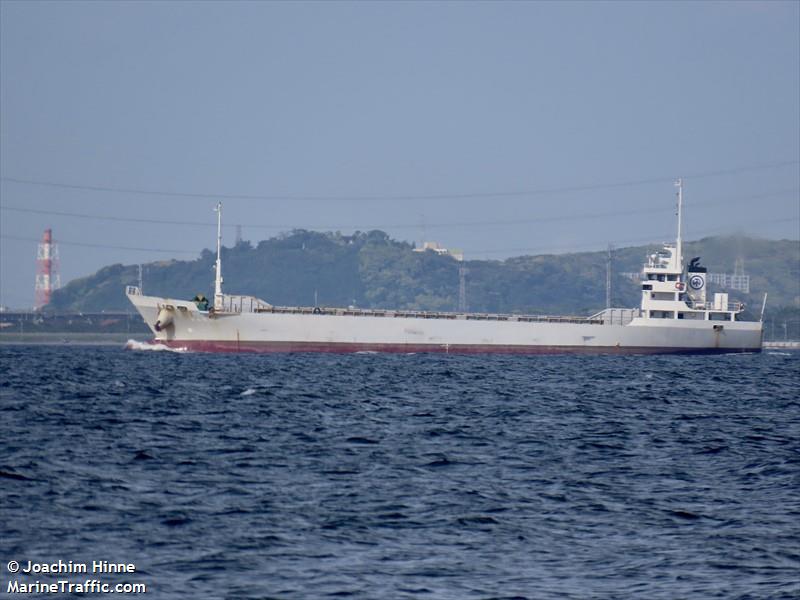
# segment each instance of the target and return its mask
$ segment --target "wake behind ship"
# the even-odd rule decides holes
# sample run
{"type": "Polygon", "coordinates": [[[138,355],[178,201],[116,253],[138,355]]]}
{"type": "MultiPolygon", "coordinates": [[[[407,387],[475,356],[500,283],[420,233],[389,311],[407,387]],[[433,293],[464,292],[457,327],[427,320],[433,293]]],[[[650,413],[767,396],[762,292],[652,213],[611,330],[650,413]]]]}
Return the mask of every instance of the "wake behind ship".
{"type": "Polygon", "coordinates": [[[615,354],[759,352],[762,344],[762,321],[739,321],[745,306],[728,300],[728,293],[715,293],[712,299],[707,298],[706,269],[694,258],[684,271],[682,252],[682,184],[678,181],[678,232],[675,244],[665,244],[662,250],[650,256],[642,271],[640,307],[636,308],[610,308],[589,317],[574,317],[306,307],[279,307],[252,296],[223,294],[222,287],[221,248],[222,204],[217,205],[217,252],[214,303],[210,308],[204,300],[186,301],[143,295],[138,287],[128,286],[125,293],[156,336],[152,343],[198,351],[228,352],[403,352],[551,354],[564,353],[615,354]]]}

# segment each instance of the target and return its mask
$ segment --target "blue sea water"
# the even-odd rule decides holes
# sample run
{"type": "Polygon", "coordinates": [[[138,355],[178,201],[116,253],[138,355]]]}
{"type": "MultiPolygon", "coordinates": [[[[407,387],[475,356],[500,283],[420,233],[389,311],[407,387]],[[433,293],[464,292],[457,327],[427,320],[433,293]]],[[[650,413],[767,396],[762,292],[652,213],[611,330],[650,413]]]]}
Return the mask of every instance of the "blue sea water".
{"type": "Polygon", "coordinates": [[[669,598],[798,598],[800,592],[800,353],[765,352],[759,355],[615,357],[541,357],[410,355],[220,355],[125,351],[121,348],[0,346],[0,583],[4,594],[9,581],[85,580],[86,575],[11,575],[6,562],[105,561],[135,563],[136,574],[98,576],[102,581],[144,582],[152,598],[669,598]]]}

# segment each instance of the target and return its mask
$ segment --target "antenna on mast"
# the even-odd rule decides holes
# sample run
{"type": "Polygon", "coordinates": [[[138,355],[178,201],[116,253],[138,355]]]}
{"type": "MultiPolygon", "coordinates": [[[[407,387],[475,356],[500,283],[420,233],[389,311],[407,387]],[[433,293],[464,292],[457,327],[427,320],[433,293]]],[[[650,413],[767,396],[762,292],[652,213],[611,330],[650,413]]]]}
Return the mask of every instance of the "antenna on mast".
{"type": "Polygon", "coordinates": [[[610,243],[608,245],[606,263],[606,308],[609,309],[612,307],[612,279],[614,246],[610,243]]]}
{"type": "Polygon", "coordinates": [[[221,252],[222,230],[222,203],[220,201],[214,209],[217,213],[217,255],[215,267],[215,283],[214,306],[215,311],[221,310],[223,306],[223,297],[222,286],[223,280],[221,272],[221,252]]]}
{"type": "Polygon", "coordinates": [[[677,212],[678,222],[676,246],[676,267],[682,270],[682,201],[683,183],[681,177],[675,181],[675,185],[678,189],[677,196],[677,212]]]}

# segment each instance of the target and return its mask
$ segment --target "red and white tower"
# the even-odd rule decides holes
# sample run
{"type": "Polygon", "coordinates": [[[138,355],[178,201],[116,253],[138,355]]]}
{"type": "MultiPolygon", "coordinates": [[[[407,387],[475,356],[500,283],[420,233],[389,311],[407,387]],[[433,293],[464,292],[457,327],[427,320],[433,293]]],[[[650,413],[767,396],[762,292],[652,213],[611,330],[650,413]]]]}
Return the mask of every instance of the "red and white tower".
{"type": "Polygon", "coordinates": [[[53,290],[60,288],[60,277],[58,273],[58,246],[53,242],[52,235],[52,230],[49,228],[44,231],[42,241],[38,244],[37,257],[37,270],[35,288],[35,309],[40,310],[50,302],[53,290]]]}

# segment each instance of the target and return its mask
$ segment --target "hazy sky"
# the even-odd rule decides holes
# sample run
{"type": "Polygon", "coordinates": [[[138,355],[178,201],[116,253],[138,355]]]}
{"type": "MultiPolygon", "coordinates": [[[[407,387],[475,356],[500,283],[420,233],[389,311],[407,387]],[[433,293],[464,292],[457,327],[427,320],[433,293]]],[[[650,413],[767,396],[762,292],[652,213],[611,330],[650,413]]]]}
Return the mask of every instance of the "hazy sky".
{"type": "Polygon", "coordinates": [[[36,241],[48,226],[60,242],[62,282],[91,273],[104,265],[192,257],[213,244],[215,195],[224,196],[225,242],[233,243],[236,223],[253,242],[293,228],[342,230],[380,228],[403,240],[432,239],[465,250],[467,258],[504,258],[515,254],[595,249],[663,240],[674,235],[674,176],[686,177],[686,238],[739,230],[767,238],[800,238],[800,2],[451,3],[15,2],[0,2],[0,235],[0,305],[32,306],[36,241]],[[52,212],[154,221],[142,222],[81,218],[52,212]],[[200,225],[158,224],[158,220],[192,222],[200,225]]]}

